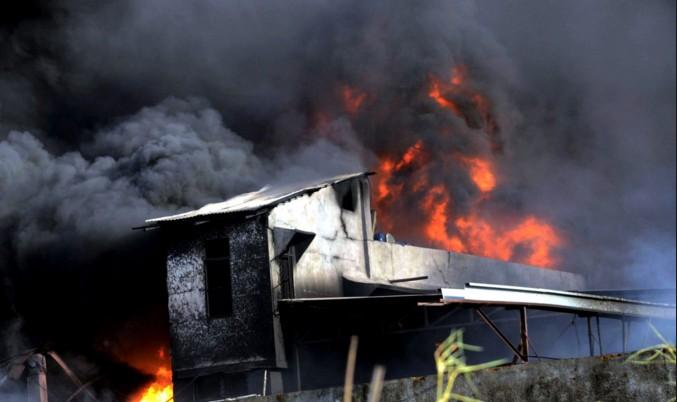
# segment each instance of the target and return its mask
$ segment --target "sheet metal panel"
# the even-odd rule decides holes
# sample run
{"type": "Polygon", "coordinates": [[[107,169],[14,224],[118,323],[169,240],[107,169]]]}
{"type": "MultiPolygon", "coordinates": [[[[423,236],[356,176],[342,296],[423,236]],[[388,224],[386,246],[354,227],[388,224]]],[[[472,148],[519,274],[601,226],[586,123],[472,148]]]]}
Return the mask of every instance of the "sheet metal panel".
{"type": "Polygon", "coordinates": [[[577,292],[569,292],[535,288],[529,288],[487,284],[469,283],[462,289],[442,288],[442,303],[507,304],[529,306],[561,310],[586,312],[602,314],[639,317],[648,317],[675,320],[676,305],[645,302],[614,297],[596,295],[577,292]]]}

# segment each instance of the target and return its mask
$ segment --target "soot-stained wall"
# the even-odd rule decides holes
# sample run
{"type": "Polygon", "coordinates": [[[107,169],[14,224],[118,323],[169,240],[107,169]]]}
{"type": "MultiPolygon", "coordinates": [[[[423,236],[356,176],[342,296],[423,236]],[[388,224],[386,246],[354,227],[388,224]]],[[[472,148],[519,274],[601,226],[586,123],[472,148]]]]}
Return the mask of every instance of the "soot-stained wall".
{"type": "Polygon", "coordinates": [[[170,329],[172,344],[173,371],[176,377],[185,377],[218,371],[227,371],[270,366],[275,364],[271,300],[270,276],[265,223],[260,217],[237,223],[224,223],[217,220],[209,223],[175,230],[168,253],[167,276],[170,329]],[[224,318],[209,318],[207,312],[204,259],[206,252],[204,242],[220,238],[229,238],[232,296],[232,314],[224,318]]]}

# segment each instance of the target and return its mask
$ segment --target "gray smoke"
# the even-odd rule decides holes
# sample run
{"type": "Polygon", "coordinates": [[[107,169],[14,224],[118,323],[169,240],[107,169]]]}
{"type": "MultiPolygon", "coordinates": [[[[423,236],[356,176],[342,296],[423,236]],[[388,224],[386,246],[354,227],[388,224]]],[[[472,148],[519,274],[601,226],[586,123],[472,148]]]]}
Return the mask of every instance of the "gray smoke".
{"type": "Polygon", "coordinates": [[[675,3],[649,0],[641,5],[630,1],[608,2],[532,2],[525,8],[483,7],[479,15],[505,47],[520,77],[520,91],[514,97],[523,120],[514,135],[506,138],[508,153],[505,162],[515,180],[515,189],[525,193],[525,203],[551,216],[569,233],[566,254],[567,267],[587,273],[593,287],[664,287],[675,282],[675,36],[675,3]]]}
{"type": "MultiPolygon", "coordinates": [[[[0,77],[0,228],[5,235],[4,260],[20,266],[24,254],[46,247],[100,253],[102,247],[111,247],[145,218],[200,206],[271,182],[373,167],[379,155],[400,153],[420,137],[433,153],[425,168],[437,181],[448,183],[461,212],[476,194],[466,175],[440,161],[454,152],[489,155],[499,167],[501,183],[489,209],[543,215],[564,233],[568,243],[561,253],[563,268],[587,274],[592,287],[662,286],[675,280],[675,4],[668,1],[524,2],[520,5],[470,1],[380,2],[294,0],[290,2],[236,1],[225,2],[160,0],[91,3],[75,0],[46,5],[45,12],[2,32],[3,73],[0,77]],[[491,100],[500,132],[501,152],[492,151],[490,137],[459,118],[439,111],[426,95],[429,75],[448,77],[451,66],[467,65],[473,86],[491,100]],[[353,117],[346,114],[340,102],[340,86],[349,84],[369,94],[363,109],[353,117]],[[317,124],[325,115],[329,124],[317,124]]],[[[415,207],[421,199],[403,197],[403,220],[421,218],[415,207]]]]}
{"type": "Polygon", "coordinates": [[[262,159],[253,154],[253,145],[235,134],[225,126],[219,113],[199,99],[182,100],[170,98],[155,106],[146,108],[108,128],[95,133],[91,139],[80,144],[79,150],[56,155],[50,153],[39,139],[27,132],[10,131],[6,139],[0,143],[0,192],[4,195],[0,210],[0,230],[13,236],[13,245],[20,264],[24,255],[41,249],[68,248],[79,257],[88,257],[82,250],[100,253],[107,247],[115,247],[116,240],[129,235],[130,229],[143,223],[144,219],[204,205],[239,193],[253,190],[265,183],[332,174],[350,169],[360,169],[360,161],[343,149],[322,139],[299,148],[294,154],[276,159],[262,159]],[[324,163],[319,166],[307,156],[322,157],[324,163]]]}

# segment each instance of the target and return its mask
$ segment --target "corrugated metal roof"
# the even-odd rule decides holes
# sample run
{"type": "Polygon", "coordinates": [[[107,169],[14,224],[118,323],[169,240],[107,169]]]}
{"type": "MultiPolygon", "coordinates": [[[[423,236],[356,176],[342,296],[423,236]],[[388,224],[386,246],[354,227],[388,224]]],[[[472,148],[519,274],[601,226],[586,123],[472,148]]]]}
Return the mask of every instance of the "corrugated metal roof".
{"type": "Polygon", "coordinates": [[[578,292],[567,292],[548,289],[530,288],[488,284],[468,283],[464,289],[458,289],[442,288],[442,302],[446,304],[451,303],[463,303],[509,305],[516,305],[565,311],[581,311],[601,314],[642,317],[651,317],[675,320],[675,304],[654,303],[578,292]]]}
{"type": "Polygon", "coordinates": [[[174,215],[149,219],[144,222],[148,223],[159,223],[186,220],[193,218],[222,214],[226,214],[242,212],[251,212],[289,200],[307,193],[316,191],[324,187],[360,177],[364,177],[373,174],[372,172],[358,172],[360,173],[345,174],[328,178],[284,185],[272,186],[266,186],[257,191],[239,195],[222,202],[208,204],[196,210],[174,215]]]}

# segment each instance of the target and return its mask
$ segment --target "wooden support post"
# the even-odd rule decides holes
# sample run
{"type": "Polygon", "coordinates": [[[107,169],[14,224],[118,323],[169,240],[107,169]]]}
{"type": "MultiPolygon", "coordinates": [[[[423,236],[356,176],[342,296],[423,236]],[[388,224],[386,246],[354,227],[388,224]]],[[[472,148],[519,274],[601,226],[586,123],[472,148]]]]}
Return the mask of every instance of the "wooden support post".
{"type": "Polygon", "coordinates": [[[519,309],[520,317],[520,351],[523,358],[524,362],[528,362],[528,342],[529,344],[528,336],[527,313],[526,307],[522,307],[519,309]]]}
{"type": "Polygon", "coordinates": [[[385,373],[385,367],[380,365],[376,365],[374,369],[369,389],[369,393],[367,402],[381,402],[381,395],[384,381],[385,373]]]}
{"type": "Polygon", "coordinates": [[[350,342],[347,360],[345,376],[344,389],[343,402],[352,402],[352,394],[354,379],[354,374],[355,370],[357,353],[358,343],[358,337],[354,335],[350,337],[350,342]]]}
{"type": "Polygon", "coordinates": [[[48,402],[46,370],[46,358],[41,354],[35,353],[26,362],[28,370],[27,381],[27,402],[48,402]]]}

